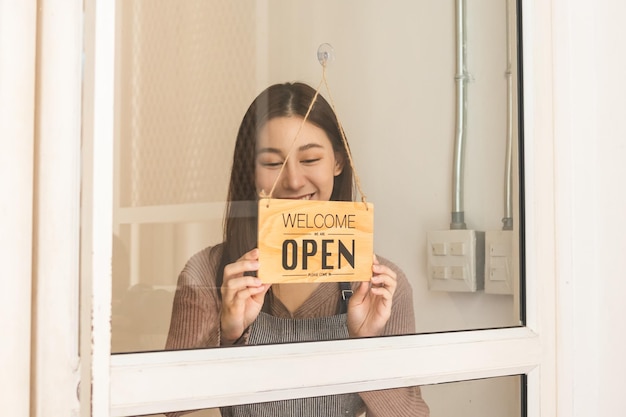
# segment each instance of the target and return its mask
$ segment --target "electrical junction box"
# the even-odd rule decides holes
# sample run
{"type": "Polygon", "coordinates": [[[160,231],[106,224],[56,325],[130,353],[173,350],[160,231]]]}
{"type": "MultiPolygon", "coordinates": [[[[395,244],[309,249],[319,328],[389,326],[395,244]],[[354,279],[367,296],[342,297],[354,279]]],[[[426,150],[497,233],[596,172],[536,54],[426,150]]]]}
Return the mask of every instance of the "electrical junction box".
{"type": "Polygon", "coordinates": [[[513,241],[514,235],[512,230],[502,230],[498,231],[487,231],[485,235],[485,293],[496,294],[514,294],[513,281],[514,283],[513,274],[512,262],[513,256],[513,241]]]}
{"type": "Polygon", "coordinates": [[[427,236],[427,246],[428,254],[427,259],[428,279],[429,289],[433,291],[466,292],[475,292],[484,288],[485,232],[462,229],[460,230],[430,231],[427,236]]]}

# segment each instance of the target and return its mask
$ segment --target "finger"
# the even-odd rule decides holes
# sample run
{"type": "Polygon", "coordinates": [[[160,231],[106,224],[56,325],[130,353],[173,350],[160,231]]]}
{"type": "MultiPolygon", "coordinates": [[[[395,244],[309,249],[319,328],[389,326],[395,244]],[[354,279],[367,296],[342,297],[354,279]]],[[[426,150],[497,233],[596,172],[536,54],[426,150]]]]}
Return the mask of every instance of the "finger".
{"type": "Polygon", "coordinates": [[[245,314],[250,301],[251,300],[257,303],[262,303],[264,295],[264,287],[258,288],[246,288],[239,291],[233,291],[223,295],[223,303],[222,301],[223,310],[235,315],[245,314]]]}
{"type": "Polygon", "coordinates": [[[379,275],[372,277],[372,283],[371,290],[373,294],[386,296],[387,294],[391,297],[395,293],[397,285],[396,280],[386,275],[379,275]]]}
{"type": "Polygon", "coordinates": [[[259,267],[259,261],[256,259],[246,259],[242,257],[237,261],[233,263],[226,265],[224,269],[224,280],[225,282],[231,278],[243,276],[247,272],[251,272],[258,271],[259,267]]]}
{"type": "Polygon", "coordinates": [[[238,260],[232,263],[227,265],[224,269],[224,281],[229,277],[242,275],[247,272],[253,272],[258,270],[259,266],[258,257],[259,259],[259,252],[258,248],[255,248],[241,256],[238,260]]]}
{"type": "Polygon", "coordinates": [[[260,279],[252,276],[242,276],[238,277],[231,277],[225,280],[221,288],[222,298],[224,302],[228,303],[232,302],[236,299],[244,299],[248,296],[253,295],[263,291],[263,285],[260,279]],[[247,291],[247,296],[240,293],[247,291]]]}
{"type": "Polygon", "coordinates": [[[397,275],[392,269],[387,266],[379,264],[373,264],[373,275],[371,280],[372,284],[372,293],[378,295],[383,295],[387,299],[386,294],[393,296],[397,286],[397,275]]]}
{"type": "Polygon", "coordinates": [[[239,260],[258,260],[259,256],[259,250],[258,248],[254,248],[240,257],[239,260]]]}
{"type": "Polygon", "coordinates": [[[260,294],[264,293],[268,289],[263,285],[256,287],[245,287],[238,290],[232,292],[232,299],[235,303],[240,302],[244,302],[251,298],[257,299],[256,297],[260,294]]]}
{"type": "Polygon", "coordinates": [[[372,295],[378,296],[384,298],[382,299],[387,300],[391,301],[393,299],[393,295],[396,289],[390,286],[383,285],[379,285],[377,286],[372,286],[369,291],[370,291],[372,295]]]}
{"type": "Polygon", "coordinates": [[[397,278],[397,274],[390,267],[378,263],[374,263],[372,266],[372,271],[374,275],[382,275],[384,274],[389,276],[395,279],[397,278]]]}
{"type": "Polygon", "coordinates": [[[397,284],[397,279],[396,275],[392,272],[385,271],[384,273],[379,273],[372,276],[371,280],[374,285],[381,286],[391,286],[395,287],[397,284]]]}
{"type": "Polygon", "coordinates": [[[265,295],[271,286],[271,284],[264,284],[257,288],[250,288],[251,297],[256,301],[262,303],[264,299],[265,295]]]}
{"type": "Polygon", "coordinates": [[[395,287],[397,280],[397,274],[392,269],[385,265],[377,264],[372,265],[372,271],[373,275],[372,278],[372,282],[376,284],[382,284],[386,286],[391,286],[395,287]]]}
{"type": "Polygon", "coordinates": [[[369,291],[370,283],[368,282],[360,282],[356,289],[354,290],[352,295],[350,297],[350,303],[352,303],[359,304],[363,302],[369,291]]]}

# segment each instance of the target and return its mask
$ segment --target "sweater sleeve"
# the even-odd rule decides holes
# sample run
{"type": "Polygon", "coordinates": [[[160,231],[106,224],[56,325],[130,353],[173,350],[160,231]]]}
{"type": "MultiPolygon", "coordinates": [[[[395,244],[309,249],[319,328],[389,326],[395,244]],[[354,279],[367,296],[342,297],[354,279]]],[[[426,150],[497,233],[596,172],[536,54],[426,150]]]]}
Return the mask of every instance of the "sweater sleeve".
{"type": "MultiPolygon", "coordinates": [[[[178,277],[177,287],[174,297],[170,326],[166,343],[165,350],[172,350],[216,347],[220,346],[220,320],[219,311],[221,303],[219,299],[215,282],[216,261],[214,252],[208,248],[191,257],[178,277]]],[[[177,411],[164,414],[168,417],[179,417],[196,410],[177,411]]]]}
{"type": "Polygon", "coordinates": [[[216,263],[210,249],[206,249],[191,258],[179,276],[173,303],[172,313],[166,346],[166,350],[218,347],[220,343],[220,326],[219,311],[221,303],[219,299],[215,282],[215,267],[216,263]]]}
{"type": "MultiPolygon", "coordinates": [[[[430,417],[429,407],[421,396],[420,386],[414,386],[359,393],[366,406],[366,417],[430,417]]],[[[397,274],[397,287],[393,299],[392,312],[383,332],[383,336],[415,334],[415,321],[412,288],[403,271],[390,261],[379,256],[378,258],[381,263],[390,267],[397,274]]]]}

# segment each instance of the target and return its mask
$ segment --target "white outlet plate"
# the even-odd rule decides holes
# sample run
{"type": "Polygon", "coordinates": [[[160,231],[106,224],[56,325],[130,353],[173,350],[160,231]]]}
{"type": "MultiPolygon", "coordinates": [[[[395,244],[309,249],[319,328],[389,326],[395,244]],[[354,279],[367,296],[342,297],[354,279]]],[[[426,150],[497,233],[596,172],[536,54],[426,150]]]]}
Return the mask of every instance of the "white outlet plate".
{"type": "Polygon", "coordinates": [[[446,230],[444,231],[429,231],[427,238],[428,282],[430,290],[435,291],[466,292],[475,292],[484,288],[484,233],[472,230],[446,230]]]}
{"type": "Polygon", "coordinates": [[[485,283],[485,293],[496,294],[513,294],[513,271],[512,267],[513,245],[513,231],[505,230],[487,231],[485,235],[485,275],[484,279],[485,283]]]}

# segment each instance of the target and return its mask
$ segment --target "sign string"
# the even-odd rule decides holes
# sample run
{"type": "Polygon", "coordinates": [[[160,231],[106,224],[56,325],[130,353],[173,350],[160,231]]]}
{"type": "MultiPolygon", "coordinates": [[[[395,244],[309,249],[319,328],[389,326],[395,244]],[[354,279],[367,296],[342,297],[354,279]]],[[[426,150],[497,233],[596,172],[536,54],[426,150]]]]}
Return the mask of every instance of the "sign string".
{"type": "Polygon", "coordinates": [[[301,131],[308,118],[311,111],[320,93],[322,85],[324,85],[328,94],[329,102],[335,115],[344,146],[353,174],[353,179],[359,194],[361,195],[361,201],[367,206],[366,196],[363,192],[359,178],[357,174],[355,166],[342,124],[340,122],[334,101],[332,97],[326,75],[326,69],[327,59],[319,59],[322,66],[322,78],[317,88],[305,115],[298,129],[283,163],[268,195],[262,190],[261,197],[268,199],[267,206],[268,207],[274,191],[286,165],[287,161],[291,155],[301,131]]]}

